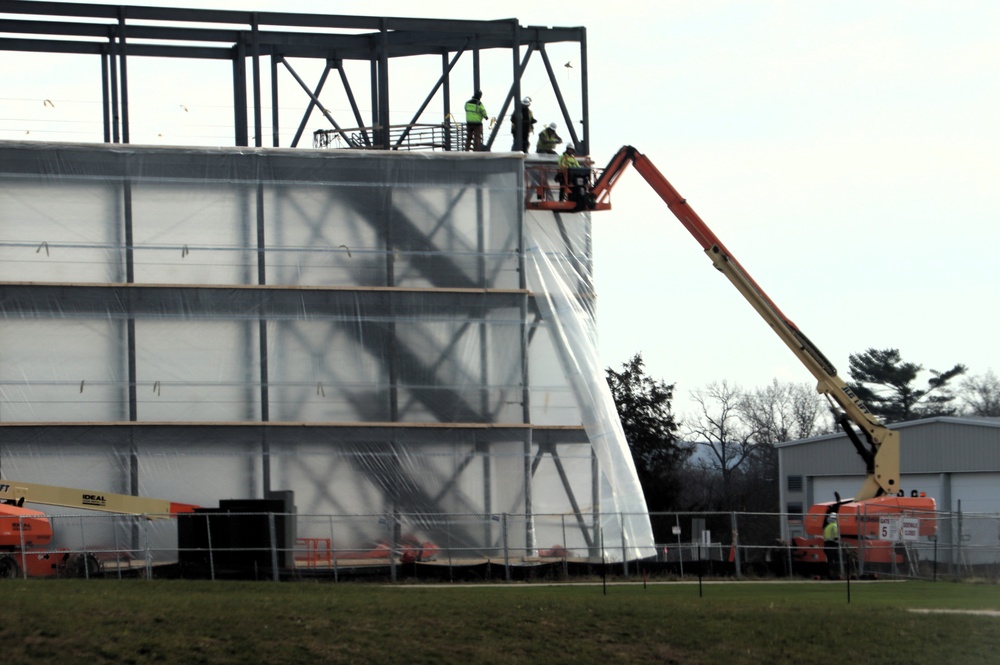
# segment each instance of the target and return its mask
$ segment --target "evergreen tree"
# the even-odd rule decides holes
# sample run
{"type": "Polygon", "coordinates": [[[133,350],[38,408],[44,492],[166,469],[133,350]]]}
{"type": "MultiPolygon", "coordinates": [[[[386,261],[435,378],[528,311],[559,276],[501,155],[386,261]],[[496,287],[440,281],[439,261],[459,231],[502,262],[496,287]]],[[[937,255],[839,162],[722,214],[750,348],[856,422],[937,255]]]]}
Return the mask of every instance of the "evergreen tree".
{"type": "Polygon", "coordinates": [[[852,380],[848,385],[873,413],[881,417],[888,423],[905,421],[941,415],[954,415],[958,408],[951,403],[956,399],[948,382],[966,372],[966,365],[958,364],[945,372],[929,369],[931,377],[924,388],[916,386],[918,374],[924,370],[921,365],[904,361],[897,349],[869,349],[863,353],[849,355],[849,375],[852,380]]]}
{"type": "Polygon", "coordinates": [[[643,490],[648,509],[652,512],[672,510],[679,492],[678,471],[692,451],[692,447],[677,440],[677,425],[671,411],[674,385],[652,379],[645,372],[641,354],[637,354],[622,366],[621,371],[617,372],[610,368],[606,368],[606,375],[643,490]]]}

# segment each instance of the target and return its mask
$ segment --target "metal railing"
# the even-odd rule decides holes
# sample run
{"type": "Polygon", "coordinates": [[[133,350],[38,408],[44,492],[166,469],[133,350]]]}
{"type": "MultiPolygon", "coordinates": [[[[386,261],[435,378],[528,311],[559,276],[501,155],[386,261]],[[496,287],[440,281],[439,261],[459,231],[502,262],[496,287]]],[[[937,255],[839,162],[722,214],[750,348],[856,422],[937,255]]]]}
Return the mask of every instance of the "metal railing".
{"type": "MultiPolygon", "coordinates": [[[[466,133],[466,125],[459,123],[442,123],[440,124],[423,124],[393,125],[389,127],[389,149],[405,151],[463,151],[466,133]]],[[[377,144],[377,127],[359,127],[346,129],[328,129],[316,130],[313,134],[313,148],[322,149],[382,149],[377,144]]]]}

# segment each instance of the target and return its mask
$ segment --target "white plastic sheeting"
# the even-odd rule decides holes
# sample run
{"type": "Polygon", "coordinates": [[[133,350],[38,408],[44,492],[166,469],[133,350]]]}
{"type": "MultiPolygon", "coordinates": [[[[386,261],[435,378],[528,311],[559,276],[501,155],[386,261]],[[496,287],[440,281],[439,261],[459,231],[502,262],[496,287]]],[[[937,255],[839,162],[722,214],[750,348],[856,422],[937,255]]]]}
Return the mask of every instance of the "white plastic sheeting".
{"type": "MultiPolygon", "coordinates": [[[[0,147],[0,470],[9,479],[153,496],[211,506],[226,498],[261,497],[267,489],[293,490],[299,514],[404,515],[417,538],[435,540],[434,514],[519,515],[525,528],[508,540],[527,553],[558,544],[615,560],[652,555],[652,537],[642,495],[595,349],[589,214],[524,213],[523,157],[518,154],[406,154],[390,152],[163,148],[2,143],[0,147]]],[[[459,539],[462,550],[490,554],[498,545],[496,534],[471,529],[459,539]]],[[[369,529],[361,526],[341,538],[360,548],[385,532],[375,516],[369,529]]]]}

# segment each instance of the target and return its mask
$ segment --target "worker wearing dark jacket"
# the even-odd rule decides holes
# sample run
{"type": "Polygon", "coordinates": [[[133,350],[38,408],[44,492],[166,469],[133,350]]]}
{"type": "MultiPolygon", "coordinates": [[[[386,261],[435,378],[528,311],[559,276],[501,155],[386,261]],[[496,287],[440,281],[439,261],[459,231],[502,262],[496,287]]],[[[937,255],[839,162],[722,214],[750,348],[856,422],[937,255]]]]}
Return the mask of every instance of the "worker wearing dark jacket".
{"type": "Polygon", "coordinates": [[[511,133],[514,138],[512,147],[512,151],[519,150],[524,153],[528,153],[530,145],[530,136],[533,132],[533,127],[536,121],[530,108],[531,101],[531,97],[525,97],[522,101],[520,112],[521,124],[521,140],[519,145],[517,138],[517,117],[516,112],[511,115],[511,133]]]}
{"type": "Polygon", "coordinates": [[[478,151],[482,149],[483,126],[483,122],[489,116],[481,101],[482,91],[477,90],[473,96],[465,103],[466,121],[466,136],[464,149],[467,151],[473,150],[478,151]]]}

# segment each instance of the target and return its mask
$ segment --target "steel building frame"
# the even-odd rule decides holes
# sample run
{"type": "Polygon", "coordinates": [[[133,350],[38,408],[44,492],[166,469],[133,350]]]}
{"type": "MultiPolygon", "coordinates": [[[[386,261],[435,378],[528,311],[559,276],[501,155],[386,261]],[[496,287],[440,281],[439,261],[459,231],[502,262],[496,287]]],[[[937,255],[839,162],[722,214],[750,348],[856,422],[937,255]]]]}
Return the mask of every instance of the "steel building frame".
{"type": "MultiPolygon", "coordinates": [[[[582,27],[522,27],[516,19],[480,21],[234,11],[0,0],[0,13],[19,16],[0,20],[0,32],[24,36],[0,38],[0,51],[82,54],[101,58],[104,142],[130,143],[129,60],[138,57],[163,57],[196,60],[231,60],[234,117],[234,146],[250,146],[251,112],[254,146],[263,147],[262,75],[264,58],[269,60],[272,119],[271,147],[278,147],[279,67],[284,68],[311,99],[290,146],[297,147],[311,113],[318,107],[335,132],[348,139],[344,126],[325,108],[319,98],[330,73],[336,70],[352,108],[361,146],[378,149],[397,149],[404,145],[411,127],[417,125],[438,92],[442,91],[442,119],[453,114],[450,104],[451,71],[462,57],[471,53],[473,77],[469,89],[481,89],[480,52],[491,48],[511,52],[511,80],[498,118],[505,117],[512,105],[520,134],[521,78],[533,54],[540,55],[566,127],[579,154],[589,154],[589,103],[586,30],[582,27]],[[390,128],[390,64],[395,58],[429,56],[440,59],[440,75],[403,130],[394,134],[390,128]],[[581,109],[568,109],[545,46],[565,42],[580,45],[581,109]],[[371,118],[366,123],[343,65],[344,61],[366,61],[370,67],[371,118]],[[292,57],[325,61],[325,69],[313,88],[292,67],[292,57]],[[575,118],[581,119],[581,132],[576,131],[575,118]]],[[[486,144],[491,148],[503,123],[496,123],[486,144]]],[[[410,108],[410,100],[395,105],[410,108]]]]}

